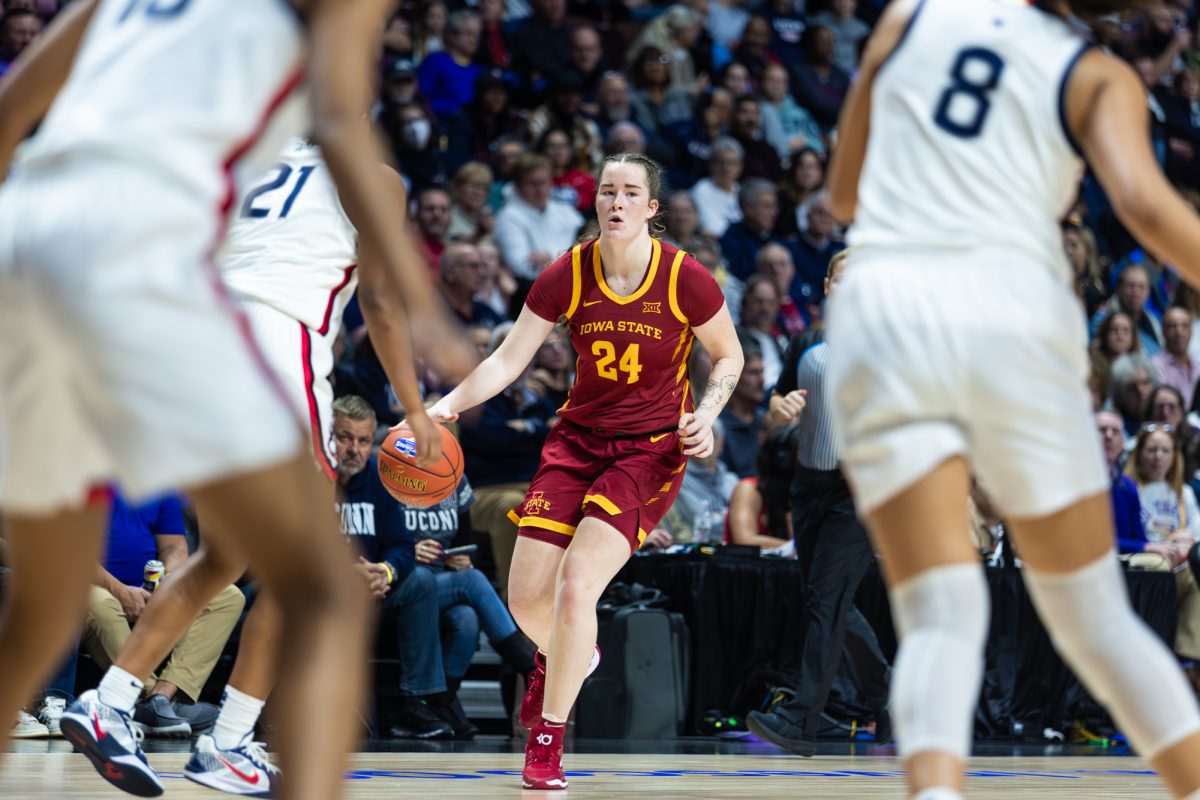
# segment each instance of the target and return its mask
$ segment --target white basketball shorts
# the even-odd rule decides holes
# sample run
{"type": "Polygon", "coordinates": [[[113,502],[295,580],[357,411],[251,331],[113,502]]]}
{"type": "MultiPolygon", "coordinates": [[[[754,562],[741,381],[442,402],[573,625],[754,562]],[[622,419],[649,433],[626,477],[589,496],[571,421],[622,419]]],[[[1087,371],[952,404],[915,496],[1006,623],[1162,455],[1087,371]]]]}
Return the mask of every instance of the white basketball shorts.
{"type": "Polygon", "coordinates": [[[81,504],[96,486],[115,482],[132,500],[166,490],[187,489],[281,462],[300,450],[300,428],[208,258],[220,226],[219,209],[206,207],[180,185],[131,164],[79,156],[12,177],[0,190],[0,451],[0,506],[13,513],[38,514],[81,504]]]}
{"type": "Polygon", "coordinates": [[[314,457],[328,477],[336,479],[334,468],[336,461],[332,429],[332,411],[333,391],[330,376],[334,364],[333,345],[339,331],[335,328],[323,335],[272,306],[258,301],[238,298],[237,302],[248,320],[255,339],[299,418],[306,420],[314,457]]]}
{"type": "Polygon", "coordinates": [[[841,454],[861,513],[875,509],[955,454],[966,456],[977,479],[1008,517],[1035,518],[1062,510],[1079,500],[1106,490],[1109,484],[1085,382],[1088,367],[1084,315],[1069,286],[1048,267],[1019,258],[965,254],[898,257],[860,251],[852,257],[830,305],[830,390],[835,394],[841,454]]]}

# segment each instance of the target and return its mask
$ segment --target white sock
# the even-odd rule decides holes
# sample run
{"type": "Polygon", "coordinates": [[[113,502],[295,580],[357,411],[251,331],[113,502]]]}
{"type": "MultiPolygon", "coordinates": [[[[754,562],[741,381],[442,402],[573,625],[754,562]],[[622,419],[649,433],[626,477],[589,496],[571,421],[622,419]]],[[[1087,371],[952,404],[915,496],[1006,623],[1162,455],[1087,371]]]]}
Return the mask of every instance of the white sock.
{"type": "Polygon", "coordinates": [[[145,685],[137,677],[114,665],[109,668],[103,677],[98,687],[99,700],[104,703],[127,713],[131,713],[145,685]]]}
{"type": "Polygon", "coordinates": [[[249,734],[253,732],[265,702],[250,696],[229,685],[225,689],[219,714],[213,732],[217,749],[233,749],[249,734]]]}
{"type": "Polygon", "coordinates": [[[919,792],[912,800],[963,800],[963,795],[957,791],[944,787],[934,787],[919,792]]]}

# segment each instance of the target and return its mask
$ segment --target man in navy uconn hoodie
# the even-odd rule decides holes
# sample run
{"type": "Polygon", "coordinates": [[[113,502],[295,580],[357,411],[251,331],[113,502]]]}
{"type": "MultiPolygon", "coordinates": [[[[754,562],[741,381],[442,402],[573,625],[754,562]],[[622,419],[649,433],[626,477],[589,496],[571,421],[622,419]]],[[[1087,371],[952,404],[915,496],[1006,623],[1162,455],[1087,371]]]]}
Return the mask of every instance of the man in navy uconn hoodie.
{"type": "Polygon", "coordinates": [[[446,690],[440,642],[438,591],[434,577],[428,570],[415,570],[414,540],[403,524],[403,509],[387,492],[379,479],[375,458],[371,455],[377,418],[369,404],[358,396],[345,396],[334,402],[334,431],[339,489],[338,510],[343,531],[359,549],[358,569],[376,597],[381,600],[381,636],[395,636],[401,662],[403,702],[400,717],[389,733],[397,738],[449,738],[454,728],[440,713],[452,700],[446,690]]]}

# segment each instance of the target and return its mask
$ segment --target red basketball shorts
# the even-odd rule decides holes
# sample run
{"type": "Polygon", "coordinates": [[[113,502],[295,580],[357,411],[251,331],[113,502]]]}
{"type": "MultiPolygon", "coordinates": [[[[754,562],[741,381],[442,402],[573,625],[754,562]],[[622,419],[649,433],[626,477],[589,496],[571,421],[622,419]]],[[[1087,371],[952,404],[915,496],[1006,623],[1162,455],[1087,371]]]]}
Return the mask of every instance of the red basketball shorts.
{"type": "Polygon", "coordinates": [[[519,534],[567,548],[581,519],[589,515],[611,525],[624,535],[632,550],[636,550],[670,508],[681,486],[687,459],[682,453],[678,433],[673,431],[630,439],[608,438],[565,422],[559,422],[552,429],[543,448],[540,465],[521,506],[509,512],[509,517],[519,528],[519,534]]]}

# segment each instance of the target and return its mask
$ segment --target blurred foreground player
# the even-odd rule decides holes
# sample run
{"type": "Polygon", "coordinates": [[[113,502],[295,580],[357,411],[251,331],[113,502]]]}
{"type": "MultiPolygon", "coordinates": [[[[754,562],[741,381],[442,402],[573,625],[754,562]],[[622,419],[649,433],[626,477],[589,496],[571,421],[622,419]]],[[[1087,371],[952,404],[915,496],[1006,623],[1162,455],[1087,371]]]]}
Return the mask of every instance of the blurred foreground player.
{"type": "MultiPolygon", "coordinates": [[[[316,474],[295,422],[211,267],[240,178],[259,174],[287,137],[312,128],[358,231],[392,264],[400,263],[405,243],[391,223],[402,211],[380,181],[378,149],[360,120],[370,90],[372,42],[390,3],[380,0],[309,0],[296,4],[305,21],[279,0],[79,0],[23,55],[0,88],[0,172],[7,172],[18,143],[41,123],[0,197],[0,448],[0,492],[13,570],[12,594],[0,631],[0,715],[7,719],[57,663],[83,613],[90,574],[97,560],[107,503],[101,486],[116,481],[133,497],[182,486],[193,496],[211,539],[250,564],[279,601],[283,618],[281,659],[291,666],[281,687],[280,751],[285,773],[277,797],[327,799],[338,795],[347,752],[354,741],[365,660],[367,596],[336,531],[331,484],[316,474]]],[[[149,797],[163,792],[123,715],[92,703],[89,715],[64,715],[62,729],[120,787],[149,797]]],[[[121,705],[138,690],[136,677],[101,687],[121,705]]],[[[412,308],[434,308],[427,285],[405,286],[412,308]]]]}
{"type": "MultiPolygon", "coordinates": [[[[361,281],[360,302],[379,355],[408,414],[405,419],[416,434],[420,464],[440,455],[440,439],[422,406],[402,305],[389,285],[388,265],[358,246],[357,233],[344,212],[320,150],[308,140],[296,138],[289,142],[269,171],[237,199],[234,219],[217,260],[227,287],[248,322],[268,364],[297,414],[307,420],[313,455],[328,477],[334,475],[330,373],[334,362],[333,347],[346,303],[361,281]]],[[[237,657],[213,731],[199,738],[183,774],[191,780],[231,794],[259,795],[269,790],[277,772],[252,734],[276,678],[280,621],[277,604],[269,590],[258,594],[244,626],[237,657]]],[[[140,675],[144,664],[158,665],[184,633],[205,599],[245,572],[245,561],[208,541],[153,597],[140,624],[114,660],[114,674],[140,675]]],[[[391,167],[378,165],[400,208],[406,206],[403,183],[391,167]]],[[[406,263],[424,272],[422,259],[412,250],[406,263]]],[[[103,775],[112,759],[104,759],[96,765],[103,775]]],[[[87,696],[82,703],[105,701],[87,696]]]]}
{"type": "Polygon", "coordinates": [[[1132,68],[1084,42],[1069,16],[1090,20],[1139,5],[1131,0],[1044,0],[1026,5],[989,0],[898,0],[887,9],[870,44],[839,124],[840,142],[829,172],[834,214],[854,223],[847,272],[830,308],[830,385],[837,401],[840,450],[859,508],[881,553],[900,644],[892,682],[893,717],[912,796],[924,800],[960,799],[963,762],[970,749],[988,617],[988,590],[977,553],[963,529],[972,472],[1003,511],[1022,557],[1029,594],[1060,652],[1177,797],[1200,798],[1200,712],[1172,654],[1131,609],[1115,552],[1108,477],[1092,423],[1084,323],[1061,244],[1059,219],[1073,200],[1085,155],[1123,222],[1140,242],[1194,283],[1200,282],[1200,221],[1163,178],[1149,144],[1145,89],[1132,68]]]}
{"type": "Polygon", "coordinates": [[[461,385],[429,409],[431,418],[448,420],[494,396],[519,377],[557,323],[565,323],[579,358],[574,383],[543,448],[541,462],[520,509],[509,513],[520,529],[509,578],[509,606],[520,627],[540,648],[520,715],[529,731],[522,785],[528,789],[564,789],[568,785],[561,764],[564,725],[586,675],[598,664],[596,602],[608,584],[666,512],[679,491],[688,455],[707,456],[713,448],[712,425],[737,384],[744,358],[721,291],[705,268],[683,251],[652,237],[649,229],[660,210],[661,168],[645,156],[619,153],[602,163],[596,206],[601,234],[557,258],[535,281],[517,322],[502,344],[461,385]],[[689,393],[687,359],[696,338],[710,352],[715,366],[698,408],[689,393]]]}

